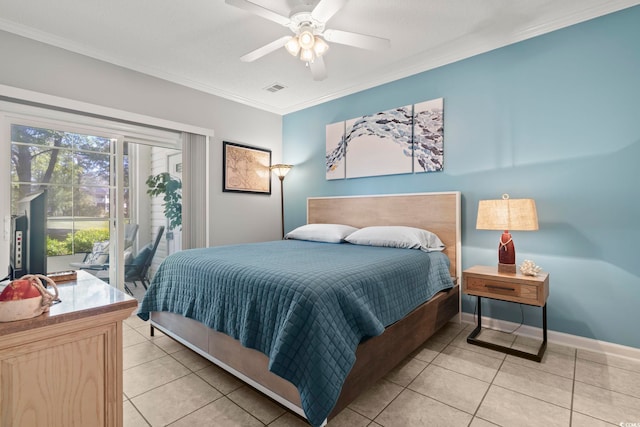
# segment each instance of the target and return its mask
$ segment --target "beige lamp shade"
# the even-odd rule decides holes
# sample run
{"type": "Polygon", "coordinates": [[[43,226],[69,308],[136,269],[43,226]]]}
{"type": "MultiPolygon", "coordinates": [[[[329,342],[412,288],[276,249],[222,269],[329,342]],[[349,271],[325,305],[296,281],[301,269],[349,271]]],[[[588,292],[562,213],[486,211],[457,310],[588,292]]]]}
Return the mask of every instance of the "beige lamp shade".
{"type": "Polygon", "coordinates": [[[275,164],[277,165],[272,165],[270,168],[274,174],[280,178],[281,179],[283,179],[293,166],[292,165],[284,164],[275,164]]]}
{"type": "Polygon", "coordinates": [[[527,231],[538,230],[538,222],[535,201],[532,199],[510,199],[508,195],[504,194],[501,200],[479,200],[476,229],[489,230],[506,230],[527,231]]]}

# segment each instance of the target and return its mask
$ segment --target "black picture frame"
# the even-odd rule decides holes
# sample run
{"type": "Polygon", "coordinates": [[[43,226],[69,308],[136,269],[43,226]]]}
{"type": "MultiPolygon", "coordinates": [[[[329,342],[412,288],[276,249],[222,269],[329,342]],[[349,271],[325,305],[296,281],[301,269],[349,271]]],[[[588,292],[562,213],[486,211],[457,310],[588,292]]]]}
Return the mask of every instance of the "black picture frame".
{"type": "Polygon", "coordinates": [[[223,141],[223,192],[228,192],[262,194],[271,194],[271,150],[232,142],[223,141]]]}

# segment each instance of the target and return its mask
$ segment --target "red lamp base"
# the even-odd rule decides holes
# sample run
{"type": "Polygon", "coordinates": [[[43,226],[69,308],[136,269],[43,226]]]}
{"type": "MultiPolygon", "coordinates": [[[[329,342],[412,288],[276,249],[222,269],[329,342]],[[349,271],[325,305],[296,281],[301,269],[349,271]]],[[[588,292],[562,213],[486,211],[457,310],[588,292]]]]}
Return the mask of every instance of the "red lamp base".
{"type": "Polygon", "coordinates": [[[498,266],[498,272],[501,273],[506,273],[515,274],[516,272],[516,265],[514,264],[507,264],[499,263],[498,266]]]}
{"type": "Polygon", "coordinates": [[[499,257],[498,272],[501,273],[516,273],[515,257],[515,249],[512,238],[508,230],[505,230],[501,237],[498,249],[498,259],[499,257]]]}

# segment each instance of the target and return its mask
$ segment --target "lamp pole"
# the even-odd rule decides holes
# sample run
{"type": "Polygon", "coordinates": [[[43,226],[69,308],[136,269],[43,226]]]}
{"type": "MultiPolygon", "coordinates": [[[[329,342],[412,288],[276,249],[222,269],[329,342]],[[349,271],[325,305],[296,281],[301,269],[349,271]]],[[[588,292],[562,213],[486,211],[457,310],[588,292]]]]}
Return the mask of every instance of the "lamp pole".
{"type": "Polygon", "coordinates": [[[277,164],[270,167],[273,172],[280,180],[281,194],[281,235],[284,239],[284,201],[283,182],[286,175],[291,169],[294,166],[286,164],[277,164]]]}
{"type": "Polygon", "coordinates": [[[283,184],[285,176],[283,175],[277,177],[280,179],[281,195],[281,236],[283,240],[284,238],[284,201],[283,188],[283,184]]]}

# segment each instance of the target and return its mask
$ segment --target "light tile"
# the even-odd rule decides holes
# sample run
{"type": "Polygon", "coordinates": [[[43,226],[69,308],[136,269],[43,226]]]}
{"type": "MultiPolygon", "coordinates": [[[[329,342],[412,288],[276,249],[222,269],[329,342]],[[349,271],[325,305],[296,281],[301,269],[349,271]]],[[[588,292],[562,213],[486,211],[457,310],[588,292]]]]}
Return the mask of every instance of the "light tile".
{"type": "Polygon", "coordinates": [[[433,339],[429,339],[418,349],[410,356],[414,358],[429,363],[448,345],[443,342],[433,339]]]}
{"type": "Polygon", "coordinates": [[[123,323],[132,328],[137,328],[149,324],[148,322],[144,321],[141,319],[135,314],[132,315],[128,317],[129,318],[124,319],[123,323]]]}
{"type": "Polygon", "coordinates": [[[551,374],[535,369],[515,364],[511,362],[505,362],[500,369],[493,383],[493,384],[551,403],[570,409],[571,405],[573,386],[573,381],[567,378],[551,374]]]}
{"type": "Polygon", "coordinates": [[[373,421],[366,427],[384,427],[379,424],[373,421]]]}
{"type": "Polygon", "coordinates": [[[154,389],[130,400],[153,426],[165,425],[177,420],[201,408],[222,396],[220,393],[195,374],[191,374],[154,389]]]}
{"type": "Polygon", "coordinates": [[[446,369],[434,365],[430,365],[409,385],[409,389],[469,413],[474,414],[486,392],[490,384],[486,382],[446,369]]]}
{"type": "Polygon", "coordinates": [[[618,426],[621,424],[616,424],[608,423],[604,421],[581,414],[577,412],[573,412],[572,415],[571,427],[607,427],[618,426]]]}
{"type": "Polygon", "coordinates": [[[227,395],[228,398],[262,422],[268,424],[286,412],[285,409],[264,395],[247,386],[244,386],[227,395]]]}
{"type": "Polygon", "coordinates": [[[541,362],[534,361],[511,355],[507,355],[506,361],[522,366],[540,370],[542,371],[572,379],[574,375],[575,358],[576,357],[554,352],[545,352],[541,362]]]}
{"type": "Polygon", "coordinates": [[[497,358],[474,352],[454,346],[450,345],[443,350],[434,360],[432,363],[438,366],[487,382],[491,382],[495,376],[503,360],[497,358]]]}
{"type": "Polygon", "coordinates": [[[443,343],[448,344],[459,334],[466,329],[467,324],[459,324],[453,321],[447,323],[439,330],[434,334],[432,336],[429,340],[439,341],[443,343]]]}
{"type": "Polygon", "coordinates": [[[146,341],[146,338],[140,334],[137,330],[129,327],[125,328],[123,326],[123,348],[125,348],[137,344],[141,343],[146,341]]]}
{"type": "Polygon", "coordinates": [[[152,342],[156,345],[161,348],[166,352],[170,354],[179,351],[187,349],[184,345],[165,335],[161,335],[163,336],[158,336],[151,338],[151,342],[152,342]]]}
{"type": "Polygon", "coordinates": [[[145,325],[140,325],[134,328],[147,339],[151,340],[151,339],[160,337],[166,335],[157,329],[154,330],[154,334],[153,338],[150,334],[150,324],[143,324],[145,325]]]}
{"type": "MultiPolygon", "coordinates": [[[[512,348],[527,352],[537,353],[542,343],[542,337],[536,338],[522,336],[518,336],[513,344],[512,348]]],[[[567,356],[574,357],[576,353],[576,349],[575,348],[562,345],[555,343],[548,342],[545,352],[553,352],[563,354],[567,356]]]]}
{"type": "Polygon", "coordinates": [[[277,419],[268,426],[270,427],[309,427],[309,423],[304,420],[293,413],[288,412],[277,419]]]}
{"type": "Polygon", "coordinates": [[[640,399],[605,389],[597,387],[576,381],[574,387],[573,410],[580,413],[618,425],[622,422],[637,422],[640,418],[640,399]]]}
{"type": "Polygon", "coordinates": [[[479,339],[499,345],[510,347],[513,343],[517,337],[516,335],[501,331],[487,328],[483,328],[478,336],[479,339]]]}
{"type": "Polygon", "coordinates": [[[127,401],[123,405],[123,427],[148,427],[149,425],[142,416],[131,403],[127,401]]]}
{"type": "Polygon", "coordinates": [[[576,365],[576,381],[580,381],[595,386],[636,397],[640,399],[640,373],[626,370],[582,359],[578,359],[576,365]]]}
{"type": "Polygon", "coordinates": [[[370,425],[371,421],[365,417],[355,412],[348,408],[345,408],[335,417],[328,422],[327,427],[365,427],[370,425]]]}
{"type": "Polygon", "coordinates": [[[497,425],[490,422],[482,419],[478,417],[474,417],[474,418],[469,426],[470,427],[496,427],[497,425]]]}
{"type": "Polygon", "coordinates": [[[502,426],[536,427],[540,426],[551,427],[565,427],[569,425],[570,419],[570,410],[527,396],[493,385],[492,385],[484,399],[476,415],[483,419],[502,426]]]}
{"type": "Polygon", "coordinates": [[[125,370],[138,365],[166,356],[166,353],[161,349],[148,341],[147,341],[130,346],[123,349],[123,369],[125,370]]]}
{"type": "Polygon", "coordinates": [[[212,364],[212,363],[192,350],[184,348],[184,349],[173,353],[170,355],[194,372],[198,371],[212,364]]]}
{"type": "Polygon", "coordinates": [[[624,357],[579,349],[577,351],[577,356],[579,359],[583,359],[611,366],[618,368],[640,373],[640,360],[636,360],[624,357]]]}
{"type": "Polygon", "coordinates": [[[132,398],[152,389],[189,374],[190,370],[180,363],[168,355],[167,356],[129,368],[123,374],[123,388],[128,397],[132,398]]]}
{"type": "Polygon", "coordinates": [[[348,407],[353,410],[370,419],[374,419],[404,388],[383,379],[376,383],[353,401],[348,407]]]}
{"type": "Polygon", "coordinates": [[[421,360],[408,357],[384,377],[385,379],[401,386],[405,387],[419,375],[428,364],[428,363],[421,360]]]}
{"type": "Polygon", "coordinates": [[[225,397],[221,398],[182,418],[170,426],[175,427],[213,426],[235,427],[261,427],[263,424],[247,412],[225,397]]]}
{"type": "Polygon", "coordinates": [[[217,366],[212,364],[198,371],[195,373],[223,394],[226,395],[246,384],[217,366]]]}
{"type": "MultiPolygon", "coordinates": [[[[503,359],[506,357],[506,353],[472,344],[468,343],[467,339],[472,330],[469,330],[468,333],[461,333],[449,344],[466,350],[471,351],[496,358],[503,359]]],[[[481,340],[508,347],[512,344],[514,337],[500,332],[488,329],[483,329],[478,337],[481,340]]]]}
{"type": "Polygon", "coordinates": [[[410,390],[404,390],[374,421],[383,426],[388,427],[429,426],[448,426],[455,427],[468,425],[472,418],[471,415],[456,409],[410,390]]]}

